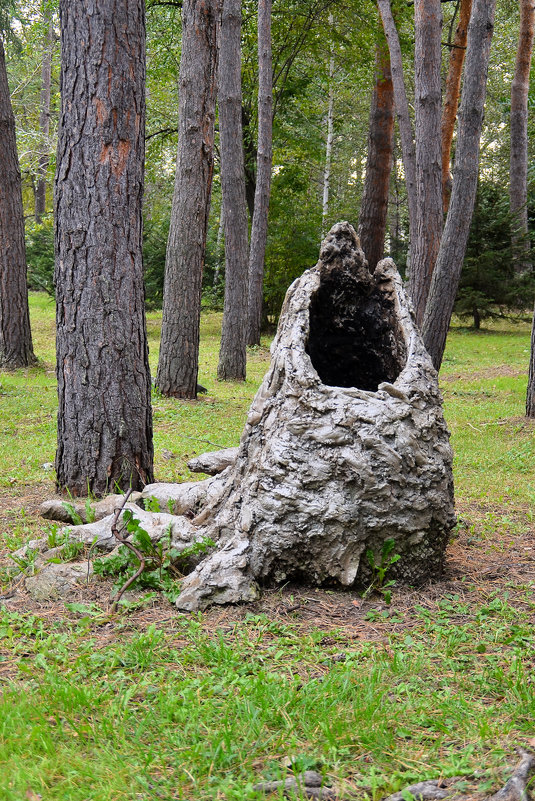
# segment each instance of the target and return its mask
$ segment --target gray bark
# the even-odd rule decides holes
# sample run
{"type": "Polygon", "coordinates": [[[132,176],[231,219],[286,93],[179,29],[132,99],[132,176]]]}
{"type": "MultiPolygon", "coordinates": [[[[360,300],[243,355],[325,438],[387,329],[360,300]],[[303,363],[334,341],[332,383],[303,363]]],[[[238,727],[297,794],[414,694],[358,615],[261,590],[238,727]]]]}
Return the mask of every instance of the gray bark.
{"type": "Polygon", "coordinates": [[[221,178],[224,214],[225,240],[225,291],[222,334],[217,377],[222,380],[245,380],[248,302],[248,223],[245,193],[242,120],[241,65],[241,0],[223,0],[219,73],[219,114],[221,161],[221,178]]]}
{"type": "Polygon", "coordinates": [[[35,196],[34,214],[36,223],[40,223],[46,211],[46,179],[49,162],[50,148],[50,143],[49,139],[50,131],[51,76],[52,68],[52,55],[55,37],[52,15],[49,9],[48,13],[48,29],[44,44],[43,57],[41,73],[41,86],[39,126],[41,137],[41,141],[39,149],[38,172],[35,196]]]}
{"type": "Polygon", "coordinates": [[[393,150],[394,120],[394,100],[392,79],[388,49],[385,41],[379,41],[376,48],[376,77],[370,113],[367,162],[364,189],[359,217],[359,225],[358,232],[362,248],[367,258],[369,269],[373,272],[378,262],[384,257],[384,241],[387,223],[388,207],[393,150]]]}
{"type": "Polygon", "coordinates": [[[21,176],[16,145],[15,122],[10,98],[4,49],[0,38],[0,368],[11,369],[26,367],[35,363],[30,326],[26,277],[26,259],[21,176]]]}
{"type": "Polygon", "coordinates": [[[162,330],[156,385],[163,395],[196,399],[197,387],[202,279],[204,262],[213,170],[214,130],[217,63],[217,39],[220,0],[185,0],[182,9],[182,44],[179,83],[179,135],[175,184],[166,259],[162,330]]]}
{"type": "Polygon", "coordinates": [[[514,227],[512,239],[513,251],[516,257],[515,267],[518,272],[524,272],[530,269],[530,244],[528,234],[528,106],[529,83],[535,28],[535,0],[520,0],[520,28],[513,81],[511,89],[511,105],[510,128],[511,143],[510,152],[510,183],[509,187],[510,207],[514,227]]]}
{"type": "Polygon", "coordinates": [[[273,91],[272,92],[271,0],[258,0],[258,61],[259,77],[258,100],[258,145],[256,187],[251,231],[249,257],[248,341],[249,345],[260,345],[262,314],[264,265],[267,240],[269,205],[271,183],[272,157],[273,91]]]}
{"type": "MultiPolygon", "coordinates": [[[[331,41],[329,64],[328,85],[327,134],[325,152],[325,164],[323,180],[322,211],[322,238],[325,234],[329,208],[330,190],[331,166],[334,132],[334,59],[333,46],[331,41]]],[[[333,26],[333,15],[329,14],[329,26],[331,33],[333,26]]]]}
{"type": "Polygon", "coordinates": [[[416,196],[416,165],[414,136],[410,116],[406,90],[403,73],[402,54],[397,30],[391,9],[390,0],[378,0],[378,5],[389,48],[396,114],[398,123],[409,210],[409,224],[410,254],[416,240],[417,201],[416,196]]]}
{"type": "Polygon", "coordinates": [[[474,0],[472,15],[469,27],[463,86],[459,114],[459,124],[451,200],[430,289],[423,327],[423,338],[436,370],[440,367],[465,253],[476,195],[479,159],[479,148],[485,101],[489,58],[494,24],[495,0],[474,0]]]}
{"type": "Polygon", "coordinates": [[[441,152],[441,48],[442,14],[440,0],[415,0],[415,120],[417,209],[416,214],[416,238],[412,247],[409,286],[409,293],[414,305],[417,324],[422,325],[432,275],[440,245],[443,226],[441,152]]]}
{"type": "Polygon", "coordinates": [[[58,416],[57,484],[77,496],[91,491],[98,496],[117,487],[139,489],[152,479],[153,465],[151,391],[145,323],[141,249],[145,108],[145,28],[143,0],[103,0],[90,8],[80,0],[60,0],[62,59],[61,87],[62,97],[55,190],[56,220],[56,264],[58,416]]]}

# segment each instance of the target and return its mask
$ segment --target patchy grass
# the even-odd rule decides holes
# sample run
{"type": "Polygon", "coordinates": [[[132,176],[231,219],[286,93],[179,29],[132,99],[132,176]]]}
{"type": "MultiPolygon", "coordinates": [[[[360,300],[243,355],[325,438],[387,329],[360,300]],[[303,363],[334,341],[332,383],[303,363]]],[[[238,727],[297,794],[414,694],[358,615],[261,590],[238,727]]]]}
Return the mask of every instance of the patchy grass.
{"type": "MultiPolygon", "coordinates": [[[[441,379],[455,454],[455,473],[459,526],[449,550],[445,579],[419,591],[395,588],[390,607],[378,595],[362,600],[356,593],[290,588],[269,592],[257,604],[182,617],[166,602],[149,597],[110,619],[88,587],[70,607],[38,606],[7,598],[0,607],[0,797],[8,801],[106,801],[160,799],[252,801],[261,797],[251,789],[256,781],[280,777],[289,765],[297,769],[317,767],[343,798],[378,799],[417,780],[462,774],[475,797],[504,782],[517,745],[533,742],[535,734],[535,605],[532,592],[535,575],[535,428],[523,416],[529,345],[529,324],[500,323],[478,333],[455,327],[450,335],[441,379]]],[[[54,460],[56,410],[52,306],[46,295],[32,294],[31,307],[35,349],[41,361],[36,369],[0,374],[3,468],[0,481],[0,564],[7,564],[7,553],[48,527],[35,513],[39,502],[54,493],[53,474],[41,466],[54,460]]],[[[268,364],[267,347],[249,352],[247,383],[227,385],[216,380],[220,314],[203,314],[200,381],[209,391],[195,403],[154,396],[156,472],[159,481],[191,478],[185,463],[188,457],[211,448],[237,444],[249,403],[268,364]]],[[[156,370],[160,315],[148,315],[151,367],[156,370]]]]}

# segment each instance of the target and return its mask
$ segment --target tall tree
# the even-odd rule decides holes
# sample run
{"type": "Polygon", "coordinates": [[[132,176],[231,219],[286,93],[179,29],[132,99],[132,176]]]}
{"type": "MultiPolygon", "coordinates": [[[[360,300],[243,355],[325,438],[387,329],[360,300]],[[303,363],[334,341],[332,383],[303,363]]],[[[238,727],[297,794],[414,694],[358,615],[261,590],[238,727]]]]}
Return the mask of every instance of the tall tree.
{"type": "Polygon", "coordinates": [[[15,121],[11,104],[4,47],[0,34],[0,368],[14,369],[31,365],[35,362],[30,325],[26,276],[26,259],[21,177],[16,144],[15,121]]]}
{"type": "Polygon", "coordinates": [[[441,141],[440,134],[442,109],[441,98],[441,41],[442,21],[441,0],[415,0],[415,124],[417,201],[416,218],[416,239],[411,248],[409,292],[413,302],[418,326],[422,324],[432,275],[439,249],[443,226],[441,158],[441,141]]]}
{"type": "Polygon", "coordinates": [[[459,0],[460,4],[459,13],[459,20],[453,41],[450,45],[450,52],[448,72],[446,82],[444,105],[442,116],[441,131],[442,166],[442,188],[443,212],[447,212],[450,198],[452,181],[450,169],[451,148],[460,95],[462,71],[465,58],[467,35],[472,6],[472,0],[459,0]]]}
{"type": "Polygon", "coordinates": [[[197,395],[197,387],[202,277],[205,254],[213,170],[214,133],[217,63],[217,38],[220,0],[184,0],[182,10],[182,42],[179,84],[179,135],[175,184],[166,258],[161,344],[156,384],[164,395],[194,399],[197,395]]]}
{"type": "Polygon", "coordinates": [[[387,223],[388,203],[393,151],[394,119],[394,97],[389,52],[385,41],[381,38],[376,45],[376,77],[371,104],[366,172],[363,195],[361,203],[358,232],[363,250],[367,258],[369,269],[373,272],[379,260],[383,257],[385,232],[387,223]]]}
{"type": "Polygon", "coordinates": [[[510,155],[510,178],[509,187],[510,209],[513,220],[513,234],[512,238],[513,250],[516,256],[519,272],[530,268],[528,229],[528,211],[527,207],[528,193],[528,110],[529,83],[535,28],[535,0],[520,0],[520,27],[514,74],[511,89],[510,135],[511,140],[510,155]]]}
{"type": "Polygon", "coordinates": [[[45,22],[47,30],[43,45],[43,57],[41,71],[41,84],[40,107],[39,125],[41,136],[39,148],[37,179],[35,194],[35,222],[40,223],[46,210],[46,177],[49,163],[50,147],[49,139],[50,131],[51,79],[52,75],[52,59],[55,36],[52,11],[48,7],[45,11],[45,22]]]}
{"type": "Polygon", "coordinates": [[[248,337],[248,344],[255,345],[260,344],[262,313],[262,297],[265,255],[267,240],[269,206],[272,166],[273,91],[272,76],[271,14],[272,8],[272,0],[259,0],[258,5],[258,125],[258,147],[256,188],[250,240],[249,261],[248,337]]]}
{"type": "Polygon", "coordinates": [[[222,380],[245,380],[248,306],[248,224],[245,191],[242,122],[241,63],[241,0],[223,0],[219,71],[219,115],[221,162],[221,178],[225,236],[225,293],[221,344],[218,368],[218,378],[222,380]]]}
{"type": "Polygon", "coordinates": [[[493,31],[496,0],[474,0],[472,15],[469,27],[465,69],[459,116],[459,124],[451,200],[431,284],[423,326],[424,341],[436,369],[441,365],[447,334],[460,277],[476,195],[479,160],[479,150],[485,100],[489,57],[493,31]]]}
{"type": "Polygon", "coordinates": [[[115,488],[139,488],[153,479],[152,419],[141,256],[145,104],[145,17],[143,0],[101,0],[98,4],[77,0],[60,0],[62,64],[61,79],[61,109],[55,189],[56,231],[57,372],[59,403],[58,416],[57,485],[77,495],[90,491],[99,496],[115,488]]]}
{"type": "MultiPolygon", "coordinates": [[[[334,137],[334,77],[335,79],[334,51],[333,42],[331,38],[329,58],[328,83],[328,99],[326,123],[327,125],[327,132],[325,150],[325,164],[323,174],[322,215],[322,238],[327,232],[327,221],[329,208],[332,154],[334,137]]],[[[332,37],[334,20],[332,13],[329,16],[329,29],[332,37]]]]}

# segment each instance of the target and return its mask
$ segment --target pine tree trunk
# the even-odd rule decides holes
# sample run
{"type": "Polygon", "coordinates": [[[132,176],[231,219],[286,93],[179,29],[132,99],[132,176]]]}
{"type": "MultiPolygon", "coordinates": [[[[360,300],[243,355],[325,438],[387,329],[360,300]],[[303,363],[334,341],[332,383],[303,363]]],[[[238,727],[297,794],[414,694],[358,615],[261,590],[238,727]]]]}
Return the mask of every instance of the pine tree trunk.
{"type": "Polygon", "coordinates": [[[245,192],[242,117],[241,68],[241,0],[223,0],[219,73],[219,115],[221,158],[221,178],[224,212],[225,238],[225,294],[221,346],[219,355],[218,376],[219,380],[245,380],[248,306],[248,223],[245,192]]]}
{"type": "Polygon", "coordinates": [[[411,250],[411,262],[409,290],[414,306],[417,324],[421,326],[423,319],[432,275],[439,249],[443,225],[441,157],[441,46],[442,14],[440,0],[415,0],[415,125],[417,208],[416,223],[416,239],[411,250]]]}
{"type": "Polygon", "coordinates": [[[62,60],[61,87],[62,99],[55,188],[56,226],[57,375],[59,400],[56,466],[58,486],[78,495],[91,491],[99,496],[117,487],[138,489],[153,478],[152,417],[142,274],[142,216],[145,109],[145,25],[143,0],[102,0],[89,14],[87,3],[77,0],[60,0],[62,60]]]}
{"type": "Polygon", "coordinates": [[[184,0],[182,11],[182,43],[179,84],[179,137],[174,194],[166,257],[166,262],[161,342],[156,383],[162,394],[182,398],[196,399],[197,389],[202,277],[205,254],[213,169],[214,133],[217,63],[217,37],[219,18],[219,0],[184,0]]]}
{"type": "Polygon", "coordinates": [[[529,418],[535,418],[535,312],[534,310],[531,337],[531,344],[529,370],[526,400],[526,416],[529,418]]]}
{"type": "Polygon", "coordinates": [[[529,83],[535,27],[535,0],[520,0],[520,28],[514,75],[511,90],[511,112],[510,123],[511,137],[510,160],[510,209],[513,220],[512,246],[515,259],[515,267],[518,272],[524,272],[530,269],[530,245],[528,235],[527,183],[528,165],[528,105],[529,83]]]}
{"type": "Polygon", "coordinates": [[[48,10],[48,30],[44,45],[41,79],[40,113],[39,124],[41,139],[39,150],[38,171],[38,176],[35,194],[35,202],[34,211],[36,223],[40,223],[46,210],[46,178],[49,161],[50,108],[51,96],[51,79],[52,55],[54,40],[54,27],[51,12],[48,10]]]}
{"type": "Polygon", "coordinates": [[[394,98],[389,54],[385,41],[379,41],[376,48],[376,80],[372,100],[370,116],[366,175],[360,212],[358,232],[362,248],[367,258],[369,268],[372,273],[378,262],[383,258],[385,233],[386,231],[393,148],[394,118],[394,98]]]}
{"type": "Polygon", "coordinates": [[[467,51],[463,87],[459,116],[459,125],[451,200],[430,289],[423,327],[424,342],[438,371],[441,365],[447,334],[460,277],[475,202],[478,176],[480,139],[483,120],[489,58],[494,24],[495,0],[474,0],[472,15],[469,27],[467,51]]]}
{"type": "Polygon", "coordinates": [[[0,368],[14,369],[35,363],[30,326],[26,277],[26,259],[21,177],[16,145],[15,122],[11,104],[4,49],[0,38],[0,368]]]}
{"type": "Polygon", "coordinates": [[[271,16],[272,4],[271,0],[258,0],[258,52],[259,74],[258,103],[258,152],[256,186],[250,245],[249,264],[248,345],[260,345],[262,315],[263,284],[265,253],[267,241],[268,220],[272,164],[272,134],[273,112],[271,28],[271,16]]]}
{"type": "Polygon", "coordinates": [[[452,180],[450,170],[450,164],[451,148],[460,95],[462,70],[465,58],[467,35],[472,6],[472,0],[460,0],[460,8],[459,21],[451,48],[448,73],[446,83],[445,96],[441,127],[442,153],[442,188],[443,212],[447,214],[451,192],[452,180]]]}
{"type": "Polygon", "coordinates": [[[398,123],[409,210],[409,224],[410,252],[411,254],[416,238],[416,223],[417,215],[415,150],[414,139],[403,73],[402,54],[398,35],[391,9],[390,0],[378,0],[378,5],[389,49],[396,115],[398,123]]]}

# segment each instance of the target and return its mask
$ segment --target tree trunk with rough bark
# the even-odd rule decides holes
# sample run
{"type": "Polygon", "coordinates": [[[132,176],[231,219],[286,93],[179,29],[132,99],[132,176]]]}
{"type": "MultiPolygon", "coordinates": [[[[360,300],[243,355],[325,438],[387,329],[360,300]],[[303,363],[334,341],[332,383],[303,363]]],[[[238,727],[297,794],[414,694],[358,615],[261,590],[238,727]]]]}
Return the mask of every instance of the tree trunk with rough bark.
{"type": "Polygon", "coordinates": [[[268,221],[272,165],[272,136],[273,114],[271,21],[272,0],[258,0],[258,53],[259,75],[258,102],[258,154],[255,199],[250,241],[249,264],[248,338],[248,345],[260,345],[262,315],[263,284],[265,253],[267,241],[268,221]]]}
{"type": "Polygon", "coordinates": [[[41,140],[39,148],[38,173],[35,195],[34,214],[36,223],[40,223],[46,211],[46,179],[49,162],[50,148],[49,136],[50,132],[51,75],[52,71],[52,56],[55,36],[52,16],[50,9],[47,13],[48,23],[48,29],[44,44],[41,78],[40,112],[39,125],[41,140]]]}
{"type": "Polygon", "coordinates": [[[218,376],[220,380],[245,380],[248,307],[248,223],[245,192],[242,117],[241,68],[241,0],[223,0],[219,72],[219,116],[221,159],[221,179],[223,199],[225,236],[225,293],[221,345],[219,357],[218,376]]]}
{"type": "Polygon", "coordinates": [[[375,270],[377,263],[383,258],[385,233],[387,224],[388,204],[393,151],[394,117],[394,97],[389,54],[386,42],[379,41],[376,50],[376,80],[373,93],[370,115],[366,174],[359,218],[358,235],[371,272],[375,270]]]}
{"type": "Polygon", "coordinates": [[[184,0],[182,11],[182,44],[179,83],[179,135],[175,184],[166,259],[161,342],[156,384],[161,393],[167,396],[195,399],[197,395],[197,388],[202,278],[205,254],[213,169],[215,104],[216,99],[217,45],[220,5],[219,0],[184,0]]]}
{"type": "Polygon", "coordinates": [[[479,149],[485,102],[489,58],[494,24],[495,0],[474,0],[468,35],[468,43],[459,117],[459,125],[451,200],[430,289],[422,332],[425,344],[436,369],[440,368],[445,346],[447,333],[455,300],[465,253],[476,195],[479,161],[479,149]]]}
{"type": "Polygon", "coordinates": [[[412,260],[412,252],[416,238],[417,203],[416,192],[416,166],[414,136],[409,112],[409,108],[403,72],[402,56],[398,33],[392,13],[390,0],[378,0],[378,5],[389,49],[396,115],[398,123],[409,210],[409,235],[410,241],[409,264],[412,260]]]}
{"type": "Polygon", "coordinates": [[[452,181],[450,169],[451,148],[460,95],[462,70],[465,58],[467,35],[472,6],[472,0],[460,0],[459,22],[456,29],[454,40],[451,44],[448,73],[446,81],[445,96],[441,127],[442,169],[442,188],[443,212],[447,214],[451,192],[452,181]]]}
{"type": "Polygon", "coordinates": [[[153,478],[151,390],[145,322],[142,259],[142,216],[145,109],[145,21],[143,0],[103,0],[90,6],[81,0],[60,0],[62,60],[61,85],[62,99],[55,188],[56,232],[57,371],[59,403],[56,466],[58,487],[77,495],[91,493],[102,495],[118,487],[139,489],[153,478]]]}
{"type": "Polygon", "coordinates": [[[513,220],[512,246],[515,257],[515,269],[519,272],[524,272],[530,269],[530,244],[528,234],[528,111],[529,82],[535,29],[535,0],[520,0],[520,27],[514,75],[511,90],[510,135],[511,139],[510,156],[510,182],[509,187],[510,209],[513,220]]]}
{"type": "Polygon", "coordinates": [[[416,239],[411,250],[409,293],[414,305],[417,324],[422,325],[431,280],[440,245],[443,226],[441,157],[441,48],[442,14],[440,0],[415,0],[415,126],[417,209],[416,220],[416,239]]]}
{"type": "Polygon", "coordinates": [[[3,44],[0,38],[0,368],[11,369],[32,365],[36,361],[33,351],[28,304],[26,256],[21,176],[16,144],[15,121],[11,103],[3,44]]]}

